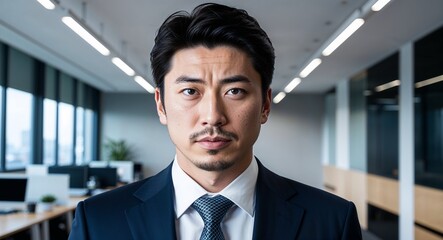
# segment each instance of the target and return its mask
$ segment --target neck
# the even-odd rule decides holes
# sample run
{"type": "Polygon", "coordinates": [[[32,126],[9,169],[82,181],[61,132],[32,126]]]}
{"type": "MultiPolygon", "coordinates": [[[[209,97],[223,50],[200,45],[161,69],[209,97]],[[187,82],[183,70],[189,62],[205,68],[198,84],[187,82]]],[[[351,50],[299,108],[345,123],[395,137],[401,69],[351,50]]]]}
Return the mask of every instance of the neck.
{"type": "Polygon", "coordinates": [[[186,160],[177,156],[177,160],[179,165],[182,170],[203,188],[208,192],[213,193],[217,193],[221,191],[226,187],[247,169],[251,162],[252,156],[248,160],[236,162],[231,166],[225,169],[216,171],[211,171],[205,170],[196,166],[192,161],[186,160]]]}

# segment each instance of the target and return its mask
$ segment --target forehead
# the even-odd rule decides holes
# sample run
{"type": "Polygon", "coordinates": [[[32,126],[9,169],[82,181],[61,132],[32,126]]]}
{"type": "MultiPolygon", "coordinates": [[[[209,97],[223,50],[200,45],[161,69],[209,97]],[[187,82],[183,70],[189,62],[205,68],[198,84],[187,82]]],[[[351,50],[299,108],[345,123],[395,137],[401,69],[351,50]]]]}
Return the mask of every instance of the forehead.
{"type": "Polygon", "coordinates": [[[213,62],[219,60],[231,58],[239,58],[242,60],[247,60],[247,55],[243,51],[237,48],[229,46],[223,45],[210,48],[200,45],[190,48],[186,48],[178,50],[173,56],[172,61],[177,61],[181,60],[185,58],[187,60],[192,62],[189,63],[200,63],[209,60],[213,62]]]}
{"type": "Polygon", "coordinates": [[[209,48],[202,46],[196,46],[196,47],[181,49],[174,54],[171,60],[171,69],[167,75],[173,76],[179,74],[207,74],[211,73],[216,75],[219,74],[241,74],[250,75],[255,78],[258,74],[253,67],[251,60],[245,52],[237,48],[228,46],[220,46],[209,48]]]}

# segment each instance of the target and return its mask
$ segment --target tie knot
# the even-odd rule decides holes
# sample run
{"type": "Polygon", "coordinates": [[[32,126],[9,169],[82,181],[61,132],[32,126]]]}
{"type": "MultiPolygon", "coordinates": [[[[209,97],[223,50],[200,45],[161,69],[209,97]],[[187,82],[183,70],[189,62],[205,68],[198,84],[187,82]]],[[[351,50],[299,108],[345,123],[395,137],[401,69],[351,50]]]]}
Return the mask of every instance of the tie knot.
{"type": "Polygon", "coordinates": [[[219,224],[228,210],[233,204],[233,202],[221,195],[218,195],[214,197],[205,196],[201,197],[194,202],[192,206],[199,213],[203,219],[205,223],[207,222],[219,222],[219,224]]]}
{"type": "Polygon", "coordinates": [[[196,200],[192,205],[195,210],[199,213],[202,218],[204,222],[204,229],[202,234],[201,239],[224,239],[223,234],[220,227],[221,222],[229,208],[233,205],[233,202],[223,196],[219,195],[214,197],[203,196],[196,200]]]}

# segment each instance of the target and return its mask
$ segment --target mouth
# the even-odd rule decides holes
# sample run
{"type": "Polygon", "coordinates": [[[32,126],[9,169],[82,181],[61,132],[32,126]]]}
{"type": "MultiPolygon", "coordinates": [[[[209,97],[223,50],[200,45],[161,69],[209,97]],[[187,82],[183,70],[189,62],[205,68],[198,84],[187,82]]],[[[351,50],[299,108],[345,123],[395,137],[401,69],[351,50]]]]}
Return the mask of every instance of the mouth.
{"type": "Polygon", "coordinates": [[[206,137],[199,139],[195,142],[203,148],[207,150],[219,150],[226,147],[227,146],[232,142],[232,140],[227,138],[221,137],[206,137]]]}

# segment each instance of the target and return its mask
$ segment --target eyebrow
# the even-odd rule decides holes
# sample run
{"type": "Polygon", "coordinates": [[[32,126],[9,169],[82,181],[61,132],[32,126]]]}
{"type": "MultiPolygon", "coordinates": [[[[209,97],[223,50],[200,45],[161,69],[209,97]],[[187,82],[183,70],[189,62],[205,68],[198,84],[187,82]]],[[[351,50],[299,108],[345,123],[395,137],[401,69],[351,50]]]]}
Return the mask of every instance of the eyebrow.
{"type": "MultiPolygon", "coordinates": [[[[251,80],[245,76],[241,75],[233,75],[235,76],[228,77],[221,80],[221,84],[227,84],[240,82],[249,83],[251,82],[251,80]]],[[[194,78],[186,76],[179,76],[175,81],[175,83],[179,84],[182,83],[197,83],[201,84],[206,85],[206,82],[203,80],[198,78],[194,78]]]]}

